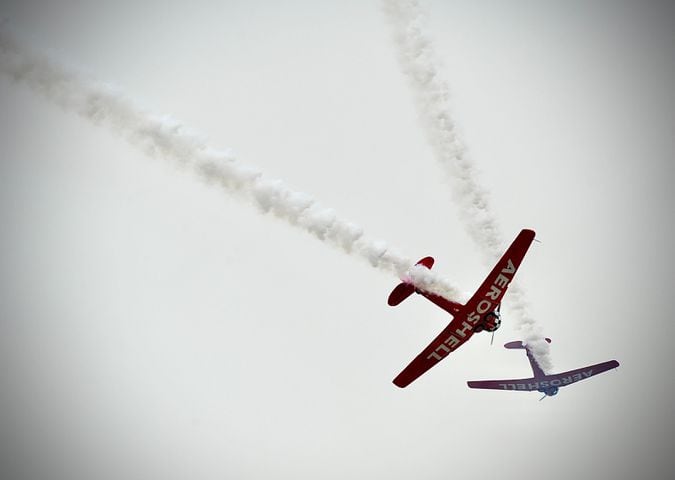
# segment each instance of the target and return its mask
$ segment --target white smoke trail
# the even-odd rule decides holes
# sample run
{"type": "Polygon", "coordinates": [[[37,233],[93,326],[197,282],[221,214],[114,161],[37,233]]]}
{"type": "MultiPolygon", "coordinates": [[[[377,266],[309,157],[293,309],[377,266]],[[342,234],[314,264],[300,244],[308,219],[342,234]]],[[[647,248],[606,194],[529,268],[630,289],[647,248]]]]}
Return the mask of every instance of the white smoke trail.
{"type": "MultiPolygon", "coordinates": [[[[457,130],[450,112],[448,88],[436,65],[433,43],[424,32],[424,14],[417,0],[383,0],[382,4],[385,15],[392,28],[399,63],[411,86],[419,118],[437,159],[447,173],[452,185],[453,197],[460,206],[460,217],[469,234],[480,248],[487,263],[492,265],[500,256],[504,243],[486,191],[481,187],[476,177],[476,167],[467,154],[457,135],[457,130]]],[[[507,301],[515,313],[517,325],[524,333],[524,341],[532,347],[535,358],[544,371],[550,371],[552,366],[549,344],[543,339],[540,329],[528,312],[528,308],[523,290],[515,283],[510,289],[507,301]]]]}
{"type": "Polygon", "coordinates": [[[295,191],[281,181],[265,177],[259,170],[240,163],[229,152],[210,149],[201,137],[174,120],[152,114],[140,108],[129,98],[112,86],[91,80],[32,49],[15,35],[0,29],[0,72],[17,82],[24,84],[67,111],[72,111],[95,124],[108,127],[148,154],[170,160],[194,172],[208,183],[217,186],[257,207],[264,213],[269,213],[331,245],[368,262],[373,266],[410,279],[419,287],[452,299],[460,299],[460,290],[446,280],[423,268],[413,266],[411,261],[383,242],[369,239],[359,226],[338,217],[334,211],[323,207],[307,194],[295,191]]]}

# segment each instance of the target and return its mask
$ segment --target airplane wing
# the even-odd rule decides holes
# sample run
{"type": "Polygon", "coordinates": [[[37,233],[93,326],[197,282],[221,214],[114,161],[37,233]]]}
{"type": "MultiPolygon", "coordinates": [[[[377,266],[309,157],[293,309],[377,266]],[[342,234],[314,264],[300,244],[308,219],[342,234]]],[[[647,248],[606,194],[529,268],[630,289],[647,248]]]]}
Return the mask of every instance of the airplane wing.
{"type": "Polygon", "coordinates": [[[466,382],[470,388],[518,391],[535,391],[552,387],[560,387],[581,381],[619,366],[619,362],[615,360],[609,361],[573,370],[557,374],[549,375],[538,378],[514,379],[475,381],[466,382]]]}
{"type": "Polygon", "coordinates": [[[482,319],[483,315],[496,309],[500,303],[507,289],[535,236],[535,232],[531,230],[522,230],[469,301],[453,320],[392,382],[399,387],[404,388],[435,365],[450,353],[458,348],[463,344],[473,335],[475,326],[482,319]]]}
{"type": "Polygon", "coordinates": [[[520,391],[536,391],[539,387],[539,382],[534,378],[528,378],[524,379],[514,379],[496,380],[474,381],[468,381],[467,384],[470,388],[520,391]]]}
{"type": "Polygon", "coordinates": [[[470,325],[466,322],[466,308],[461,311],[449,325],[392,381],[398,387],[403,388],[407,386],[445,357],[464,343],[472,336],[473,332],[470,325]]]}
{"type": "Polygon", "coordinates": [[[564,386],[577,382],[618,367],[620,362],[612,360],[561,373],[546,376],[545,380],[549,382],[549,386],[564,386]]]}

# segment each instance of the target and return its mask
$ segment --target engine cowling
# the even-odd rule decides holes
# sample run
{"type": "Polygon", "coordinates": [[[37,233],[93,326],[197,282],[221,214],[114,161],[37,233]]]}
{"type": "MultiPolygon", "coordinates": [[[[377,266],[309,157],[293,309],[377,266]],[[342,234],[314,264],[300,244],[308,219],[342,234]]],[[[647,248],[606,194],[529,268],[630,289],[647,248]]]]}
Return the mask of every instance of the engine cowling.
{"type": "Polygon", "coordinates": [[[543,393],[548,396],[553,396],[557,394],[559,390],[559,387],[555,386],[553,386],[546,388],[538,390],[542,393],[543,393]]]}
{"type": "Polygon", "coordinates": [[[499,311],[491,311],[484,315],[483,319],[481,323],[482,330],[490,332],[494,332],[500,327],[501,323],[501,317],[499,311]]]}

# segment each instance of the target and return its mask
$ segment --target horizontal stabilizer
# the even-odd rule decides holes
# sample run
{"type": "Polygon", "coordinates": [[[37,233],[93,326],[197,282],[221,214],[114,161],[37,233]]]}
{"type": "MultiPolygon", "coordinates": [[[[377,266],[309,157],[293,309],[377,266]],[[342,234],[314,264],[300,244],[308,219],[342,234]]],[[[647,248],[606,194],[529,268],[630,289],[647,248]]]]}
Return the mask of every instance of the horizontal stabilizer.
{"type": "MultiPolygon", "coordinates": [[[[402,282],[392,291],[388,298],[388,305],[393,306],[397,306],[415,292],[415,286],[409,283],[402,282]]],[[[416,265],[421,265],[428,269],[431,269],[434,263],[434,258],[429,256],[423,258],[416,263],[416,265]]]]}
{"type": "Polygon", "coordinates": [[[407,283],[403,282],[398,285],[391,293],[388,298],[388,305],[392,306],[396,306],[398,305],[407,298],[414,293],[415,289],[414,285],[407,283]]]}
{"type": "Polygon", "coordinates": [[[427,268],[427,269],[431,269],[433,267],[434,263],[434,258],[429,256],[420,260],[415,264],[417,265],[421,265],[427,268]]]}
{"type": "MultiPolygon", "coordinates": [[[[522,349],[526,348],[526,345],[521,341],[514,341],[504,344],[504,348],[509,349],[522,349]]],[[[548,343],[552,343],[550,338],[545,338],[545,339],[548,343]]]]}

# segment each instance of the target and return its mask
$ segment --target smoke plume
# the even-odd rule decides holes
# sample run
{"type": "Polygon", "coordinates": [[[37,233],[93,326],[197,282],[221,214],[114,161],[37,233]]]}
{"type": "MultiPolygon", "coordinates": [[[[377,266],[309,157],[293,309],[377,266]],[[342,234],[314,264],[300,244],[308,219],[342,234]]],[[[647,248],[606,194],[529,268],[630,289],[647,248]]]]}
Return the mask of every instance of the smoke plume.
{"type": "Polygon", "coordinates": [[[28,45],[6,29],[0,29],[0,72],[15,81],[25,85],[67,111],[71,111],[94,124],[107,127],[147,154],[169,160],[194,173],[210,184],[238,197],[261,211],[309,233],[320,240],[347,253],[365,260],[372,266],[392,273],[401,278],[408,278],[420,288],[436,293],[450,299],[460,299],[461,292],[448,281],[420,267],[415,267],[410,260],[383,242],[369,238],[359,226],[338,216],[334,210],[322,206],[310,195],[294,190],[280,180],[268,178],[260,170],[241,163],[231,153],[210,148],[202,137],[175,120],[153,114],[141,108],[118,89],[110,85],[92,80],[52,59],[31,49],[28,45]]]}
{"type": "MultiPolygon", "coordinates": [[[[504,245],[503,238],[491,208],[487,193],[477,180],[476,167],[466,152],[457,134],[457,129],[451,114],[447,84],[442,77],[435,61],[433,43],[424,31],[424,14],[417,0],[383,0],[383,10],[392,30],[399,65],[409,81],[419,118],[435,156],[448,176],[452,186],[453,197],[459,206],[461,219],[468,233],[479,247],[486,263],[491,265],[500,257],[504,245]]],[[[549,353],[549,344],[544,340],[539,327],[529,313],[523,290],[515,283],[506,298],[517,320],[517,327],[523,331],[524,341],[531,346],[536,359],[544,371],[550,370],[552,366],[549,353]]]]}

